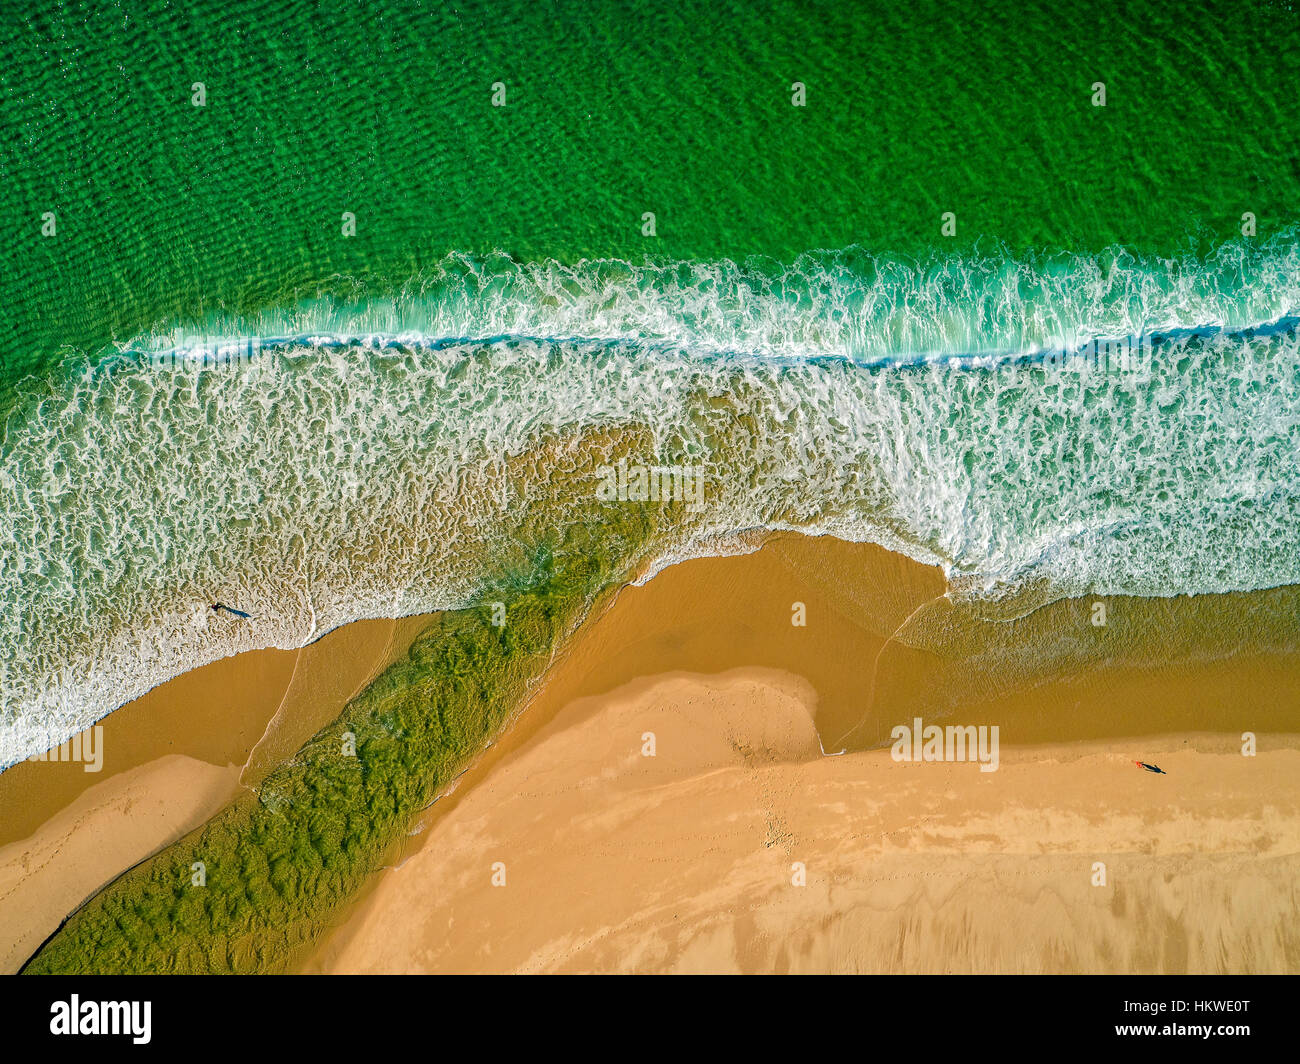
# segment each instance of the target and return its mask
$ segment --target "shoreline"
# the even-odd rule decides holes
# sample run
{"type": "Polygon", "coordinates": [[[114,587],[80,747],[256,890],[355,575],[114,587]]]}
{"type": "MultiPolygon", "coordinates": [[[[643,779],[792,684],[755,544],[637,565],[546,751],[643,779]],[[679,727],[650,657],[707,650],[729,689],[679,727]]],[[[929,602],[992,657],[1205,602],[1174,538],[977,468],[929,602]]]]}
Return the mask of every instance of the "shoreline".
{"type": "MultiPolygon", "coordinates": [[[[667,675],[716,676],[755,666],[798,679],[812,691],[813,734],[828,762],[875,750],[891,724],[922,717],[947,720],[944,698],[957,692],[965,723],[1000,720],[1006,748],[1030,749],[1165,736],[1207,756],[1221,754],[1247,722],[1261,735],[1300,733],[1300,664],[1295,656],[1245,652],[1225,659],[1169,667],[1157,657],[1139,666],[1108,663],[1093,672],[1002,683],[1012,668],[995,654],[991,670],[979,624],[944,614],[939,625],[966,625],[967,659],[941,643],[924,644],[909,627],[946,602],[942,574],[882,548],[824,537],[771,535],[752,553],[686,561],[665,568],[644,583],[625,585],[564,643],[525,706],[417,820],[392,865],[401,865],[419,853],[433,832],[576,702],[667,675]],[[804,604],[806,627],[790,624],[794,602],[804,604]],[[837,739],[856,732],[847,757],[838,757],[837,739]]],[[[338,714],[344,703],[407,647],[429,616],[402,621],[364,621],[340,627],[300,651],[251,651],[184,674],[105,719],[106,772],[86,775],[76,764],[21,764],[0,776],[0,809],[9,837],[0,837],[0,871],[19,866],[23,854],[48,846],[66,813],[93,788],[103,808],[160,767],[160,760],[177,753],[220,771],[238,767],[237,795],[338,714]],[[236,712],[212,699],[234,689],[255,696],[236,712]],[[206,721],[181,694],[190,688],[208,699],[206,721]],[[114,759],[113,751],[136,750],[135,759],[114,759]]],[[[173,825],[159,822],[131,849],[110,815],[100,827],[108,864],[48,866],[40,874],[51,899],[91,893],[123,868],[172,840],[173,825]]],[[[363,885],[320,941],[321,950],[364,912],[390,872],[382,872],[363,885]]],[[[212,790],[189,813],[196,826],[224,807],[231,795],[212,790]]],[[[1080,613],[1077,600],[1065,607],[1044,607],[1049,625],[1080,613]]],[[[1013,645],[1032,648],[1033,627],[1018,620],[1013,645]]],[[[0,899],[0,924],[15,925],[15,913],[0,899]]]]}
{"type": "MultiPolygon", "coordinates": [[[[841,624],[821,634],[814,654],[792,654],[779,625],[757,633],[740,619],[789,608],[789,574],[828,554],[841,565],[827,564],[818,587],[798,586],[810,609],[838,615],[853,610],[860,587],[837,579],[843,568],[880,577],[898,564],[897,580],[869,588],[874,597],[892,591],[883,627],[915,611],[915,598],[931,593],[937,574],[882,549],[835,540],[794,536],[770,538],[756,553],[688,562],[666,569],[645,584],[624,586],[603,614],[578,631],[509,731],[488,749],[420,819],[393,868],[419,855],[440,823],[457,818],[458,809],[542,735],[573,704],[647,681],[647,676],[695,673],[709,677],[749,664],[748,658],[799,663],[787,673],[810,683],[818,696],[812,709],[815,735],[844,716],[825,697],[851,698],[863,675],[851,657],[857,651],[877,653],[888,638],[855,624],[841,624]]],[[[1171,684],[1160,666],[1152,676],[1131,668],[1083,685],[1067,682],[1027,688],[996,705],[985,699],[969,711],[993,713],[1004,723],[1003,742],[1023,750],[1056,751],[1064,744],[1126,742],[1139,752],[1150,745],[1184,747],[1213,755],[1237,748],[1232,712],[1242,689],[1270,691],[1277,704],[1255,716],[1272,724],[1290,724],[1273,735],[1300,732],[1300,662],[1294,657],[1244,656],[1190,666],[1171,684]],[[1101,711],[1128,686],[1136,712],[1120,703],[1092,719],[1079,711],[1085,696],[1101,711]]],[[[311,971],[353,933],[391,869],[368,883],[305,967],[311,971]]],[[[934,663],[923,655],[909,650],[897,671],[900,702],[934,663]]],[[[843,760],[830,745],[821,759],[843,760]]],[[[899,720],[911,724],[910,711],[899,720]]]]}
{"type": "MultiPolygon", "coordinates": [[[[105,748],[112,751],[99,772],[87,772],[81,763],[25,759],[0,772],[0,847],[19,840],[34,818],[67,804],[88,789],[117,775],[175,753],[218,766],[239,765],[245,784],[254,782],[278,760],[270,750],[278,724],[286,724],[291,710],[300,710],[291,738],[301,736],[285,754],[290,754],[321,725],[309,726],[322,715],[305,703],[310,695],[340,706],[401,653],[434,614],[418,614],[400,618],[364,619],[338,626],[299,649],[268,648],[239,652],[178,674],[112,711],[68,741],[102,727],[105,748]],[[339,691],[350,688],[339,703],[339,691]]],[[[277,753],[287,740],[274,743],[277,753]]]]}
{"type": "Polygon", "coordinates": [[[361,621],[335,629],[300,651],[254,650],[197,668],[157,687],[102,720],[103,770],[92,774],[75,762],[22,762],[0,775],[0,973],[12,974],[71,911],[125,871],[199,827],[257,784],[282,757],[290,755],[309,737],[388,662],[401,654],[428,619],[427,615],[398,621],[361,621]]]}

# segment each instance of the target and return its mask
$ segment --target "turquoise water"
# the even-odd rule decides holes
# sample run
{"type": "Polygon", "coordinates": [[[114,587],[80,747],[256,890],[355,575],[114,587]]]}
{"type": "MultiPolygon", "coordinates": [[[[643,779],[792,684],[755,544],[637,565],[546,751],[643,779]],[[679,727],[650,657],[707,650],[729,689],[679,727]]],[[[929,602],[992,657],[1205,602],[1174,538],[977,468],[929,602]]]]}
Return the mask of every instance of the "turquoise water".
{"type": "Polygon", "coordinates": [[[513,544],[520,500],[549,507],[558,526],[591,500],[608,440],[635,440],[645,463],[700,470],[708,496],[646,564],[740,548],[749,530],[791,528],[878,541],[946,568],[960,595],[1173,594],[1255,589],[1300,581],[1300,362],[1291,317],[1299,312],[1296,14],[1282,5],[1132,9],[1123,23],[1074,2],[986,12],[933,5],[664,5],[200,5],[189,13],[62,5],[0,29],[5,136],[0,144],[0,207],[12,222],[0,272],[0,401],[7,413],[1,463],[0,764],[50,745],[168,676],[242,648],[300,644],[347,620],[466,605],[513,544]],[[1123,364],[1087,362],[1094,341],[1139,342],[1123,364]],[[251,623],[224,624],[205,609],[214,600],[247,609],[251,623]],[[806,86],[807,107],[791,106],[793,82],[806,86]]]}

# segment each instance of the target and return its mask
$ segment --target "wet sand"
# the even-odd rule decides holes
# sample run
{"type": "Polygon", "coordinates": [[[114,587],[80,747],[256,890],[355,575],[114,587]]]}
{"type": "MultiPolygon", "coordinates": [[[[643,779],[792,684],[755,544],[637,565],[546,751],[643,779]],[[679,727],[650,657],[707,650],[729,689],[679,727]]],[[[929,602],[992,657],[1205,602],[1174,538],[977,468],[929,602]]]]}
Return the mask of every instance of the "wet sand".
{"type": "Polygon", "coordinates": [[[0,974],[15,973],[65,917],[104,884],[154,852],[201,825],[239,793],[239,766],[219,767],[190,757],[169,755],[126,770],[85,790],[69,805],[44,823],[32,836],[0,848],[0,974]]]}
{"type": "MultiPolygon", "coordinates": [[[[709,675],[747,667],[775,669],[800,677],[816,691],[815,726],[827,753],[889,745],[891,728],[920,714],[927,719],[999,723],[1003,742],[1024,745],[1162,734],[1300,732],[1300,653],[1255,652],[1250,628],[1228,642],[1241,649],[1231,655],[1173,662],[1161,655],[1170,619],[1191,601],[1113,600],[1110,620],[1133,661],[1053,669],[1048,645],[1035,646],[1035,629],[1021,624],[1025,645],[1016,646],[1017,655],[989,656],[978,643],[983,630],[965,618],[951,618],[956,636],[940,650],[917,649],[901,642],[908,625],[929,612],[947,610],[941,573],[871,544],[853,544],[827,537],[782,535],[769,538],[758,552],[738,556],[695,560],[670,567],[642,585],[625,587],[600,617],[589,620],[572,639],[525,710],[429,814],[429,822],[447,813],[506,757],[523,746],[573,701],[605,693],[643,678],[678,671],[709,675]],[[1143,608],[1156,611],[1162,623],[1143,636],[1143,608]],[[795,603],[803,604],[803,627],[791,623],[795,603]],[[977,658],[963,657],[972,645],[982,654],[977,658]]],[[[1039,627],[1091,631],[1089,602],[1065,602],[1047,613],[1039,627]]],[[[1259,596],[1213,596],[1215,612],[1228,617],[1259,596]]]]}
{"type": "Polygon", "coordinates": [[[207,821],[340,712],[346,701],[406,648],[428,618],[363,621],[336,630],[298,651],[264,650],[234,656],[178,676],[102,720],[103,766],[97,773],[73,761],[22,762],[0,775],[0,973],[15,972],[68,913],[125,870],[207,821]]]}
{"type": "MultiPolygon", "coordinates": [[[[801,824],[828,861],[834,861],[837,816],[865,818],[852,837],[910,832],[908,847],[924,849],[930,836],[914,828],[933,814],[920,785],[897,792],[898,769],[883,751],[893,726],[922,716],[965,724],[997,724],[1011,767],[990,776],[1017,785],[999,800],[1021,809],[1017,822],[992,829],[976,810],[988,778],[967,766],[905,766],[958,774],[943,784],[953,839],[918,865],[881,846],[864,850],[877,870],[837,863],[834,882],[873,882],[863,904],[891,914],[869,927],[827,905],[825,893],[801,893],[791,918],[844,924],[836,934],[807,940],[807,970],[1033,971],[1292,970],[1295,943],[1212,957],[1173,950],[1165,964],[1137,932],[1153,919],[1180,918],[1193,934],[1201,917],[1230,933],[1235,893],[1266,882],[1270,902],[1249,934],[1277,937],[1279,915],[1296,911],[1293,810],[1300,790],[1295,733],[1300,732],[1300,659],[1252,647],[1253,630],[1232,620],[1257,604],[1259,596],[1218,596],[1211,604],[1108,599],[1110,635],[1125,644],[1124,657],[1102,656],[1075,670],[1076,647],[1053,656],[1049,634],[1065,626],[1086,642],[1094,638],[1092,601],[1058,604],[1019,626],[1019,657],[989,658],[984,625],[950,617],[961,638],[928,650],[903,643],[920,616],[949,609],[940,573],[869,545],[777,536],[754,555],[686,562],[620,594],[609,611],[579,632],[528,709],[428,813],[406,849],[403,868],[378,877],[303,970],[614,970],[630,967],[613,952],[564,954],[570,895],[538,896],[531,959],[500,944],[490,959],[474,942],[503,942],[489,926],[501,893],[481,897],[480,851],[461,849],[500,840],[502,852],[532,853],[528,825],[562,852],[571,839],[565,826],[582,808],[607,809],[618,830],[600,839],[601,854],[629,853],[627,889],[587,888],[607,904],[588,929],[630,926],[628,956],[638,935],[654,939],[654,914],[624,904],[659,881],[679,832],[703,882],[725,880],[735,863],[756,860],[753,830],[730,837],[728,825],[756,816],[765,789],[799,796],[782,817],[801,824]],[[654,805],[649,791],[620,806],[601,728],[587,729],[567,747],[557,734],[599,714],[600,699],[622,697],[665,675],[694,674],[696,705],[717,675],[759,668],[802,690],[803,745],[779,755],[765,777],[738,771],[724,758],[706,765],[679,762],[670,783],[691,796],[662,809],[655,839],[634,850],[629,825],[654,805]],[[1176,851],[1142,867],[1109,898],[1122,918],[1046,931],[1035,914],[1046,898],[1076,896],[1076,871],[1102,852],[1124,863],[1152,846],[1153,829],[1176,851]],[[950,883],[964,901],[950,912],[978,929],[969,954],[942,960],[952,928],[930,912],[933,902],[898,885],[909,878],[950,883]],[[1191,759],[1179,769],[1189,802],[1201,787],[1222,804],[1189,809],[1163,804],[1170,791],[1150,791],[1133,759],[1191,759]],[[407,936],[429,909],[454,921],[454,906],[472,898],[485,925],[458,945],[407,936]],[[1225,820],[1243,827],[1245,843],[1206,847],[1193,895],[1156,889],[1193,865],[1198,845],[1225,820]],[[1008,877],[1041,879],[1043,894],[1024,895],[1020,910],[993,905],[1008,877]],[[1038,928],[1058,954],[1032,956],[1032,943],[995,935],[1006,922],[1038,928]],[[908,920],[925,921],[892,969],[876,956],[908,920]],[[1198,625],[1206,608],[1225,620],[1226,638],[1208,639],[1177,630],[1184,614],[1198,625]],[[716,824],[707,858],[691,846],[696,824],[716,824]],[[1270,757],[1242,758],[1241,735],[1248,730],[1270,757]],[[824,784],[835,816],[817,820],[820,798],[801,804],[824,784]],[[544,804],[536,812],[508,796],[517,792],[544,804]],[[1062,807],[1039,799],[1060,792],[1074,796],[1062,807]],[[557,781],[542,795],[530,783],[539,776],[557,781]],[[385,953],[384,937],[416,944],[385,953]],[[794,603],[802,603],[805,626],[793,626],[794,603]]],[[[730,954],[721,946],[703,951],[707,970],[781,970],[790,957],[730,954]]],[[[618,883],[612,865],[582,876],[558,856],[542,878],[618,883]]],[[[693,970],[667,947],[646,970],[693,970]]],[[[753,735],[736,730],[734,708],[716,726],[754,747],[753,735]]],[[[749,714],[761,721],[771,708],[751,689],[749,714]]],[[[678,911],[693,897],[687,888],[673,897],[678,911]]],[[[740,903],[723,892],[723,912],[740,903]]]]}
{"type": "Polygon", "coordinates": [[[1300,736],[1265,736],[1257,757],[1245,757],[1213,735],[1002,748],[998,771],[982,774],[975,764],[899,764],[883,750],[823,758],[812,723],[815,693],[805,681],[785,673],[750,669],[709,677],[676,673],[635,682],[605,696],[574,701],[431,826],[417,852],[383,876],[366,901],[304,970],[322,972],[1292,972],[1300,970],[1300,785],[1300,736]],[[1159,762],[1168,775],[1154,776],[1133,765],[1135,755],[1159,762]],[[644,756],[652,732],[655,756],[644,756]]]}
{"type": "MultiPolygon", "coordinates": [[[[1010,623],[990,623],[953,605],[941,573],[871,545],[782,534],[751,555],[686,562],[622,592],[571,639],[524,712],[425,815],[405,850],[403,870],[375,877],[304,966],[309,970],[382,964],[384,954],[366,951],[367,934],[402,939],[423,917],[389,897],[399,879],[418,904],[441,911],[404,870],[418,867],[431,884],[470,865],[453,843],[465,833],[461,806],[491,792],[523,824],[534,814],[507,798],[515,770],[570,720],[576,744],[554,764],[555,789],[536,794],[540,828],[562,833],[566,787],[617,822],[624,795],[597,766],[599,735],[581,722],[633,711],[595,707],[678,673],[703,706],[718,675],[764,678],[738,705],[706,711],[696,727],[711,759],[663,759],[664,785],[690,796],[657,814],[661,843],[678,829],[686,853],[697,824],[715,823],[718,838],[759,809],[753,784],[811,798],[787,807],[779,823],[797,824],[836,884],[873,883],[862,903],[896,921],[911,918],[917,939],[899,955],[926,971],[943,953],[927,936],[951,934],[929,896],[881,886],[917,875],[920,883],[948,882],[976,924],[987,904],[982,868],[997,870],[996,883],[1033,874],[1058,892],[1074,891],[1073,868],[1093,850],[1131,855],[1133,817],[1146,818],[1175,849],[1222,821],[1256,820],[1250,859],[1229,848],[1157,854],[1160,860],[1205,861],[1202,895],[1119,893],[1118,907],[1155,918],[1157,900],[1219,920],[1213,876],[1231,891],[1260,889],[1278,907],[1269,860],[1295,880],[1290,845],[1297,767],[1286,759],[1300,730],[1300,657],[1279,650],[1278,617],[1292,618],[1286,591],[1190,600],[1107,599],[1106,627],[1094,626],[1094,601],[1062,602],[1010,623]],[[882,751],[892,726],[917,717],[967,724],[999,724],[1005,765],[987,777],[966,766],[896,766],[882,751]],[[960,773],[945,788],[952,839],[929,856],[934,868],[908,865],[887,846],[865,847],[872,868],[855,864],[832,847],[831,818],[816,819],[823,800],[857,825],[855,838],[907,831],[911,851],[936,840],[915,828],[931,784],[896,791],[899,770],[960,773]],[[1221,805],[1149,809],[1127,773],[1135,757],[1191,758],[1178,778],[1198,781],[1221,805]],[[991,779],[1014,779],[1024,785],[1005,799],[1025,811],[1018,825],[986,826],[975,813],[991,779]],[[751,748],[768,719],[787,736],[768,766],[732,763],[728,735],[751,748]],[[1033,804],[1062,786],[1077,793],[1072,805],[1033,804]],[[1237,754],[1244,730],[1259,735],[1260,758],[1237,754]],[[1081,823],[1116,819],[1112,830],[1074,831],[1081,823]],[[1136,805],[1122,818],[1106,787],[1136,805]],[[1041,832],[1025,819],[1043,818],[1065,832],[1041,832]]],[[[243,654],[178,678],[104,720],[105,770],[96,776],[71,763],[21,764],[0,776],[0,883],[23,881],[50,903],[29,918],[14,893],[0,899],[0,950],[49,934],[63,914],[55,912],[222,808],[240,784],[252,785],[338,712],[348,697],[403,651],[427,619],[350,624],[301,651],[243,654]],[[171,798],[167,814],[127,822],[140,790],[171,798]],[[69,831],[92,808],[94,848],[91,854],[67,843],[69,831]]],[[[810,878],[790,916],[841,927],[830,939],[806,941],[804,965],[878,970],[876,947],[898,927],[834,908],[810,878]]],[[[1124,921],[1062,930],[1062,970],[1148,970],[1153,954],[1122,943],[1133,927],[1124,921]]],[[[497,948],[502,967],[628,967],[612,955],[562,951],[566,899],[553,894],[536,913],[543,925],[527,959],[497,948]]],[[[692,949],[717,970],[778,970],[793,957],[701,946],[715,931],[698,930],[692,949]]],[[[954,962],[1014,971],[1027,945],[977,936],[984,954],[954,952],[954,962]]],[[[745,832],[716,846],[717,867],[698,874],[728,884],[733,868],[755,859],[745,832]]],[[[493,968],[464,943],[451,951],[392,958],[394,964],[493,968]]],[[[1293,962],[1289,941],[1275,934],[1274,947],[1222,960],[1223,971],[1293,962]]],[[[695,955],[665,948],[642,956],[648,969],[688,970],[695,955]]],[[[482,836],[521,846],[512,823],[493,815],[482,836]]],[[[645,840],[628,870],[667,861],[645,840]]],[[[606,908],[591,915],[637,925],[637,911],[606,908]]],[[[619,853],[623,828],[603,841],[601,853],[619,853]]],[[[632,881],[601,904],[639,896],[632,881]]],[[[1172,866],[1150,867],[1149,893],[1172,866]]]]}
{"type": "Polygon", "coordinates": [[[24,839],[90,789],[169,755],[179,755],[221,767],[244,764],[275,714],[293,675],[298,655],[297,651],[267,650],[234,656],[196,669],[159,686],[101,720],[104,757],[100,772],[86,772],[83,765],[72,762],[21,762],[0,773],[0,846],[24,839]]]}

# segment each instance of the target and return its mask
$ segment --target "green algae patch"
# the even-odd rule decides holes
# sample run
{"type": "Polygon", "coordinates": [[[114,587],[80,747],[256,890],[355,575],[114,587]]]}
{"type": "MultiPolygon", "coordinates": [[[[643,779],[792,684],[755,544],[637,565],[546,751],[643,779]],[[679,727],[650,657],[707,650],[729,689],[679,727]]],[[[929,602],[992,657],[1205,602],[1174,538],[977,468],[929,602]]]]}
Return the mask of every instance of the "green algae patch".
{"type": "Polygon", "coordinates": [[[236,802],[202,828],[122,875],[70,916],[23,969],[28,973],[257,973],[282,971],[329,926],[329,916],[391,856],[416,815],[433,801],[522,704],[531,686],[545,670],[555,650],[605,591],[628,577],[627,559],[635,557],[656,519],[643,507],[606,508],[600,524],[574,526],[560,543],[543,544],[530,552],[470,609],[444,613],[415,641],[406,657],[390,667],[348,705],[343,714],[264,780],[258,791],[236,802]]]}

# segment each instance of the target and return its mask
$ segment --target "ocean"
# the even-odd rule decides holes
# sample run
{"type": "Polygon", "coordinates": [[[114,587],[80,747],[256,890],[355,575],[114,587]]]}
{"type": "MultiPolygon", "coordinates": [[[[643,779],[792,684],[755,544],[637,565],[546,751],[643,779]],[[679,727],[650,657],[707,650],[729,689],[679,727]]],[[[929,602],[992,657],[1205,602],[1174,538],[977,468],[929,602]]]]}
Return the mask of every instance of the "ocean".
{"type": "Polygon", "coordinates": [[[751,549],[756,530],[795,530],[879,543],[945,569],[956,597],[1002,617],[1088,594],[1163,598],[1300,584],[1300,248],[1296,13],[1284,4],[1129,6],[1122,21],[1075,2],[1008,7],[787,3],[759,4],[204,4],[158,16],[147,5],[65,6],[7,19],[0,35],[4,93],[0,204],[11,225],[0,271],[0,691],[0,766],[49,748],[171,675],[245,649],[301,645],[350,620],[471,606],[521,559],[539,530],[590,520],[602,471],[616,461],[702,473],[705,507],[670,509],[636,563],[643,577],[681,558],[751,549]],[[249,613],[247,620],[211,611],[217,601],[249,613]]]}

